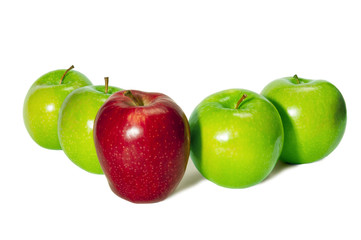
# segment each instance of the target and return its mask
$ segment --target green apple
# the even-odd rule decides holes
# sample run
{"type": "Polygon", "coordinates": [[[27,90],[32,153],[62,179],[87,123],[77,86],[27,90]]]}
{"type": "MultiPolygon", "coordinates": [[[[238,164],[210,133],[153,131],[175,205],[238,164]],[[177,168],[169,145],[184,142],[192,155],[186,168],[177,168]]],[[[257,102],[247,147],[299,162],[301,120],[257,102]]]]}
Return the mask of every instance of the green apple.
{"type": "Polygon", "coordinates": [[[58,127],[58,133],[61,146],[63,150],[70,160],[82,169],[92,173],[102,174],[103,173],[98,160],[94,144],[93,135],[93,125],[97,112],[110,95],[123,89],[115,87],[108,87],[108,78],[105,78],[105,86],[86,86],[73,91],[72,93],[68,95],[61,107],[59,114],[58,127]]]}
{"type": "Polygon", "coordinates": [[[60,108],[66,96],[74,90],[78,88],[92,84],[86,76],[79,72],[71,70],[75,66],[71,66],[69,69],[65,70],[64,69],[52,71],[43,75],[33,83],[28,92],[24,101],[23,114],[24,122],[27,130],[34,141],[41,146],[48,149],[61,149],[61,148],[58,138],[58,117],[60,108]]]}
{"type": "Polygon", "coordinates": [[[329,82],[322,80],[311,80],[295,77],[287,77],[273,81],[264,88],[261,94],[271,101],[278,110],[283,122],[285,137],[285,141],[282,153],[280,159],[288,163],[297,164],[314,162],[323,158],[332,152],[337,146],[341,140],[345,130],[346,124],[346,107],[344,99],[340,91],[333,85],[329,82]]]}
{"type": "Polygon", "coordinates": [[[216,93],[204,99],[195,109],[190,117],[191,141],[191,157],[196,167],[204,177],[217,184],[225,187],[234,188],[244,188],[257,184],[267,177],[274,167],[282,151],[283,139],[283,128],[281,119],[275,107],[267,99],[260,95],[249,90],[237,89],[231,89],[216,93]]]}

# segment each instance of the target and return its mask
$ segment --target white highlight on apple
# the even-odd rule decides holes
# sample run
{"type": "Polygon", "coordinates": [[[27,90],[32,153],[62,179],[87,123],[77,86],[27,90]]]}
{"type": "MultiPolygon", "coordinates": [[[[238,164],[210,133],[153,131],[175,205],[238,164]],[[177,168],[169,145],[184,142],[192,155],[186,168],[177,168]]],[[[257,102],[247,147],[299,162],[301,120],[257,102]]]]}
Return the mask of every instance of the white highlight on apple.
{"type": "Polygon", "coordinates": [[[87,122],[87,126],[91,131],[93,129],[94,121],[95,120],[88,120],[87,122]]]}
{"type": "Polygon", "coordinates": [[[297,108],[292,107],[287,109],[288,114],[292,117],[298,117],[299,116],[299,112],[297,108]]]}
{"type": "Polygon", "coordinates": [[[126,131],[126,137],[129,139],[137,138],[141,131],[138,127],[134,126],[132,127],[126,131]]]}
{"type": "Polygon", "coordinates": [[[216,135],[216,139],[221,142],[228,141],[229,137],[229,133],[227,132],[223,132],[221,133],[216,135]]]}
{"type": "Polygon", "coordinates": [[[252,114],[250,113],[248,113],[244,111],[239,113],[237,112],[233,113],[233,117],[234,116],[242,118],[247,118],[252,117],[252,114]]]}
{"type": "Polygon", "coordinates": [[[50,104],[46,106],[46,111],[50,112],[55,110],[55,108],[54,104],[50,104]]]}

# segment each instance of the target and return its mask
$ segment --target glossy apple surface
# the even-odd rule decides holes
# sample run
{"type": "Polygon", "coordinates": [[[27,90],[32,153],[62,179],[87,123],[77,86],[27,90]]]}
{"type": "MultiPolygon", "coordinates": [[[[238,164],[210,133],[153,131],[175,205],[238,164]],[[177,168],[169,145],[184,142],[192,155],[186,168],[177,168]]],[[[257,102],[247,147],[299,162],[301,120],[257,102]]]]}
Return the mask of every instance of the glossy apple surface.
{"type": "Polygon", "coordinates": [[[75,90],[67,96],[60,110],[59,114],[58,133],[61,146],[64,152],[72,162],[81,168],[89,172],[99,174],[103,173],[98,160],[95,149],[93,137],[93,127],[95,118],[97,113],[100,108],[109,97],[112,94],[121,90],[120,88],[114,87],[108,87],[107,93],[105,90],[105,86],[86,86],[75,90]]]}
{"type": "Polygon", "coordinates": [[[48,149],[61,149],[58,137],[58,119],[59,111],[63,102],[69,93],[76,89],[84,86],[91,85],[90,81],[86,76],[79,72],[72,70],[64,74],[68,70],[63,69],[61,70],[56,70],[45,74],[35,81],[29,90],[24,101],[23,112],[24,123],[28,132],[34,141],[41,146],[48,149]],[[64,77],[61,83],[58,82],[64,77]]]}
{"type": "Polygon", "coordinates": [[[322,80],[312,80],[295,77],[288,77],[276,80],[268,84],[263,90],[261,94],[270,100],[277,108],[281,116],[284,125],[285,139],[284,147],[281,156],[281,160],[288,163],[297,164],[314,162],[325,157],[335,149],[341,140],[345,130],[346,124],[346,107],[344,99],[340,91],[333,85],[329,82],[322,80]]]}
{"type": "Polygon", "coordinates": [[[218,92],[204,99],[194,110],[189,120],[191,132],[191,157],[196,167],[204,177],[221,186],[232,188],[244,188],[257,184],[267,177],[274,167],[282,150],[283,138],[283,129],[281,119],[275,107],[266,99],[262,96],[249,90],[239,89],[231,89],[218,92]],[[240,100],[244,94],[248,96],[244,100],[240,102],[240,100]]]}
{"type": "Polygon", "coordinates": [[[178,105],[166,95],[159,93],[150,93],[132,90],[118,92],[112,95],[99,110],[94,124],[94,139],[96,151],[102,168],[111,188],[115,194],[131,202],[140,203],[158,202],[166,198],[176,187],[184,174],[189,156],[190,140],[189,126],[186,116],[178,105]]]}

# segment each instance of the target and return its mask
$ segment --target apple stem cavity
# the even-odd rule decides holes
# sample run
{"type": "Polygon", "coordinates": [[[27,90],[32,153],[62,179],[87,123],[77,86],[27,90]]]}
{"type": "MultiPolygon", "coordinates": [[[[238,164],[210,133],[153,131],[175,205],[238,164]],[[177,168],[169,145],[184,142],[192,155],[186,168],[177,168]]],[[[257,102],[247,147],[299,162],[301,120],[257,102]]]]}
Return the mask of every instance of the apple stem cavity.
{"type": "Polygon", "coordinates": [[[109,77],[104,77],[105,83],[105,92],[107,95],[108,91],[109,77]]]}
{"type": "Polygon", "coordinates": [[[64,73],[59,82],[59,85],[63,83],[62,82],[65,76],[68,72],[74,68],[74,65],[73,65],[69,67],[64,73]]]}
{"type": "Polygon", "coordinates": [[[124,92],[124,96],[128,97],[134,102],[136,106],[144,106],[143,102],[141,100],[134,96],[130,90],[128,90],[124,92]]]}
{"type": "Polygon", "coordinates": [[[239,108],[241,104],[247,96],[247,94],[243,94],[241,98],[239,100],[236,105],[236,108],[234,109],[238,109],[239,108]]]}
{"type": "Polygon", "coordinates": [[[301,84],[300,83],[299,79],[296,73],[293,77],[295,80],[296,78],[297,84],[301,84]]]}

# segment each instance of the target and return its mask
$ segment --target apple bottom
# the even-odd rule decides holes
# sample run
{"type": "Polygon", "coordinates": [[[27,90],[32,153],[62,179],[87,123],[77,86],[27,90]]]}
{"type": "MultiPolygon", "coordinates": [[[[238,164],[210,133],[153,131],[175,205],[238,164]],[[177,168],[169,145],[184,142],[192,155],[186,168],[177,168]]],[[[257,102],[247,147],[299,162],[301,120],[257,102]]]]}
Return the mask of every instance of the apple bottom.
{"type": "MultiPolygon", "coordinates": [[[[203,177],[220,186],[234,189],[247,188],[255,185],[263,181],[271,172],[277,163],[282,147],[283,138],[281,136],[275,139],[271,139],[265,134],[263,138],[273,142],[274,143],[267,146],[260,144],[258,152],[247,147],[242,147],[242,144],[246,145],[249,140],[245,139],[243,141],[235,138],[233,146],[229,147],[211,145],[214,147],[207,146],[203,146],[204,151],[203,154],[192,152],[191,157],[196,167],[203,176],[203,177]],[[232,152],[232,154],[217,154],[217,152],[232,152]],[[200,155],[204,155],[201,158],[200,155]]],[[[249,137],[251,142],[260,142],[259,139],[249,137]]]]}
{"type": "Polygon", "coordinates": [[[133,179],[133,181],[128,178],[122,177],[127,184],[118,184],[108,179],[108,183],[112,191],[119,197],[131,202],[136,203],[154,203],[162,201],[172,194],[178,185],[184,175],[185,169],[182,171],[167,175],[167,177],[163,176],[164,180],[163,181],[158,177],[154,181],[154,177],[145,175],[139,176],[139,179],[133,179]],[[139,181],[140,178],[143,181],[139,181]]]}
{"type": "Polygon", "coordinates": [[[189,148],[186,143],[179,141],[163,140],[164,135],[160,135],[159,139],[149,138],[141,138],[130,144],[126,143],[120,144],[111,151],[111,157],[108,157],[106,161],[100,161],[101,165],[106,176],[110,187],[115,194],[122,198],[135,203],[148,203],[162,201],[174,191],[184,174],[187,165],[189,148]]]}

